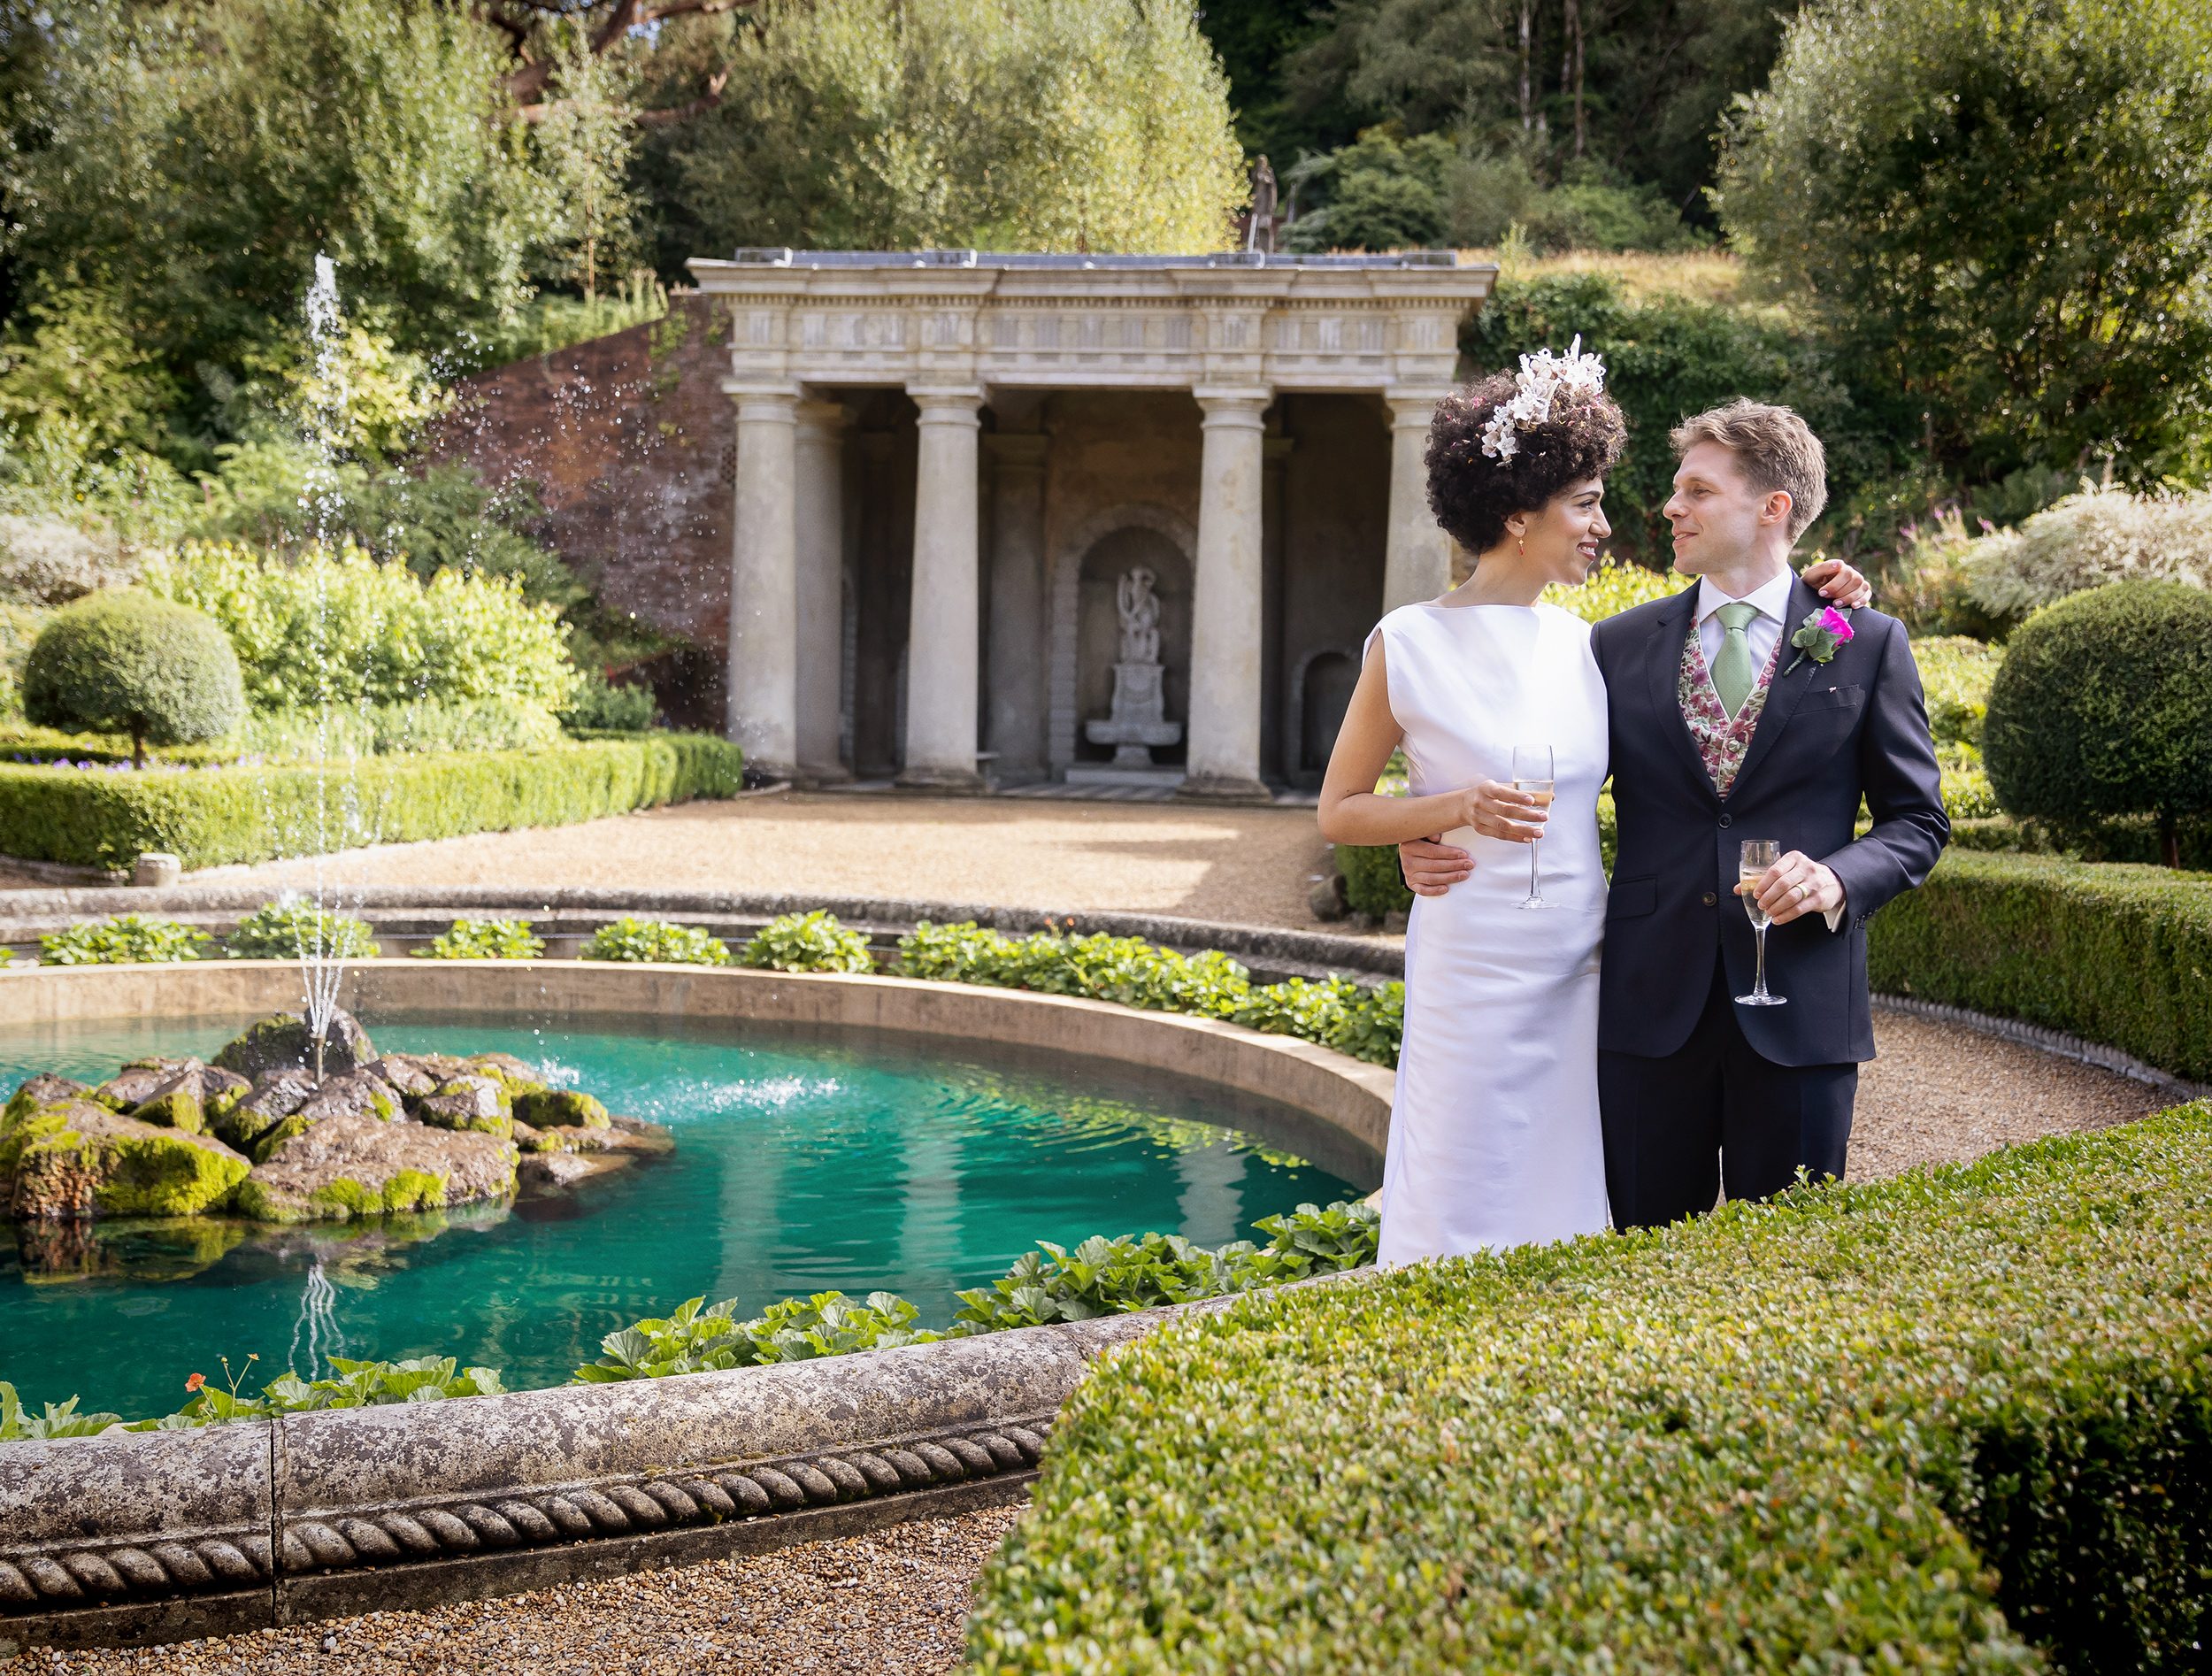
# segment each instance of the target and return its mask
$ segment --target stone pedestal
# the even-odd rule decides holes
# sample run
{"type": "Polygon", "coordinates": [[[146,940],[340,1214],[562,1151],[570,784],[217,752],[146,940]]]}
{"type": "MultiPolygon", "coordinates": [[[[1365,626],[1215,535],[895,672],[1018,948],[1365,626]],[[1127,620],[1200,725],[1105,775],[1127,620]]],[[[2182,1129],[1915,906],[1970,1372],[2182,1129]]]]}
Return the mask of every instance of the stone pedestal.
{"type": "Polygon", "coordinates": [[[1203,411],[1200,512],[1194,592],[1188,771],[1178,791],[1186,796],[1266,803],[1271,797],[1260,776],[1261,662],[1263,643],[1262,519],[1263,414],[1272,395],[1267,388],[1203,389],[1194,392],[1203,411]]]}
{"type": "Polygon", "coordinates": [[[918,470],[907,681],[905,762],[898,783],[914,788],[971,792],[985,788],[977,767],[979,631],[979,388],[913,388],[909,391],[918,406],[918,470]]]}
{"type": "Polygon", "coordinates": [[[1164,666],[1156,663],[1115,665],[1115,686],[1109,719],[1094,719],[1086,724],[1086,735],[1093,743],[1117,747],[1112,766],[1120,769],[1153,769],[1151,748],[1172,746],[1181,739],[1182,727],[1164,719],[1164,666]]]}

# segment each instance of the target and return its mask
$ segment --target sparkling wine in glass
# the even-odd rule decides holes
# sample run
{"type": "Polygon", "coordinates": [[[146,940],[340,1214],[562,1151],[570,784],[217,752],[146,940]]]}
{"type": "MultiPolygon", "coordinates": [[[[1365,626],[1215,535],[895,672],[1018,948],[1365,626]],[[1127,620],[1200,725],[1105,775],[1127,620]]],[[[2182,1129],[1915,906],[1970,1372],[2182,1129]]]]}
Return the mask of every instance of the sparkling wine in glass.
{"type": "Polygon", "coordinates": [[[1767,932],[1771,922],[1770,916],[1749,888],[1780,858],[1780,846],[1776,840],[1746,840],[1741,844],[1740,853],[1740,898],[1755,929],[1757,949],[1756,979],[1752,993],[1734,997],[1739,1004],[1758,1006],[1786,1004],[1786,998],[1770,994],[1766,984],[1764,966],[1767,932]]]}
{"type": "MultiPolygon", "coordinates": [[[[1555,780],[1554,750],[1548,745],[1517,745],[1513,748],[1511,769],[1513,788],[1517,791],[1533,794],[1540,807],[1548,809],[1553,802],[1555,780]]],[[[1548,909],[1554,905],[1541,896],[1539,856],[1540,841],[1531,841],[1531,880],[1529,895],[1517,905],[1527,910],[1548,909]]]]}

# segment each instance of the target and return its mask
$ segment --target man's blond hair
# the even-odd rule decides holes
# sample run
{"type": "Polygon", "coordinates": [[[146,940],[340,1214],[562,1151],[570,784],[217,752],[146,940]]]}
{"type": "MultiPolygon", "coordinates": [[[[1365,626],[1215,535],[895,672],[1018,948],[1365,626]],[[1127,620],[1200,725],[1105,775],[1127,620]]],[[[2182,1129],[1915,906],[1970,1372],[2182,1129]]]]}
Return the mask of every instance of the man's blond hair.
{"type": "Polygon", "coordinates": [[[1793,543],[1817,518],[1827,502],[1824,450],[1818,438],[1798,413],[1790,407],[1740,399],[1690,417],[1672,430],[1671,439],[1678,457],[1696,444],[1710,441],[1735,454],[1751,487],[1762,496],[1781,489],[1792,497],[1788,533],[1793,543]]]}

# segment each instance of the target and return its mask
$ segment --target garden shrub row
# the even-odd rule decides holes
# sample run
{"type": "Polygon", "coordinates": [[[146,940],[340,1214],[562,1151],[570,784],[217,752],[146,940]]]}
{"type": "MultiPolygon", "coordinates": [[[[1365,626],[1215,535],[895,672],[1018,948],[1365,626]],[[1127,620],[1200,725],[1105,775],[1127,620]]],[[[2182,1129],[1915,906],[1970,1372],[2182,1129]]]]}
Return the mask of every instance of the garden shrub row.
{"type": "Polygon", "coordinates": [[[705,735],[650,734],[626,739],[567,742],[533,750],[378,757],[326,769],[299,765],[101,774],[70,768],[0,764],[0,852],[21,857],[87,866],[120,867],[148,850],[178,854],[188,869],[348,848],[577,822],[699,796],[728,796],[741,788],[741,754],[733,744],[705,735]]]}
{"type": "Polygon", "coordinates": [[[1402,1268],[1344,1285],[1242,1298],[1218,1316],[1172,1324],[1104,1362],[1064,1410],[1031,1509],[978,1583],[967,1651],[982,1672],[2198,1670],[2212,1618],[2212,1106],[2200,1104],[2108,1132],[1999,1151],[1976,1164],[1739,1205],[1667,1229],[1402,1268]]]}
{"type": "Polygon", "coordinates": [[[1924,886],[1886,905],[1870,926],[1869,976],[1873,989],[2016,1019],[2114,1047],[2181,1078],[2212,1081],[2212,875],[2145,866],[2086,864],[2054,857],[1952,851],[1941,860],[1924,886]]]}

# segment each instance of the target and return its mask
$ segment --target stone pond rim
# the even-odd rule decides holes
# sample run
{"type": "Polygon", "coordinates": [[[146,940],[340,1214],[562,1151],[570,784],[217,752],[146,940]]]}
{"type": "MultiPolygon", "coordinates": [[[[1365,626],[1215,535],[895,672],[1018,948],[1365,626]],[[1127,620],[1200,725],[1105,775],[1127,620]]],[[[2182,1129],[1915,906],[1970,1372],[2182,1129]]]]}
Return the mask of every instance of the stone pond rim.
{"type": "MultiPolygon", "coordinates": [[[[121,1434],[0,1446],[0,1656],[27,1645],[144,1644],[543,1587],[813,1540],[1018,1497],[1033,1477],[1054,1416],[1094,1357],[1181,1313],[1225,1306],[1218,1300],[1072,1325],[1039,1326],[803,1363],[374,1409],[322,1411],[186,1433],[121,1434]]],[[[620,1013],[870,1028],[1038,1048],[1156,1067],[1276,1100],[1312,1124],[1315,1146],[1357,1156],[1373,1175],[1386,1133],[1393,1073],[1301,1041],[1186,1015],[1134,1011],[1109,1003],[887,977],[576,962],[468,963],[393,959],[349,965],[340,1001],[354,1010],[575,1019],[620,1013]]],[[[297,999],[300,973],[293,962],[207,961],[173,965],[26,968],[0,972],[0,1026],[119,1017],[267,1014],[297,999]]]]}

